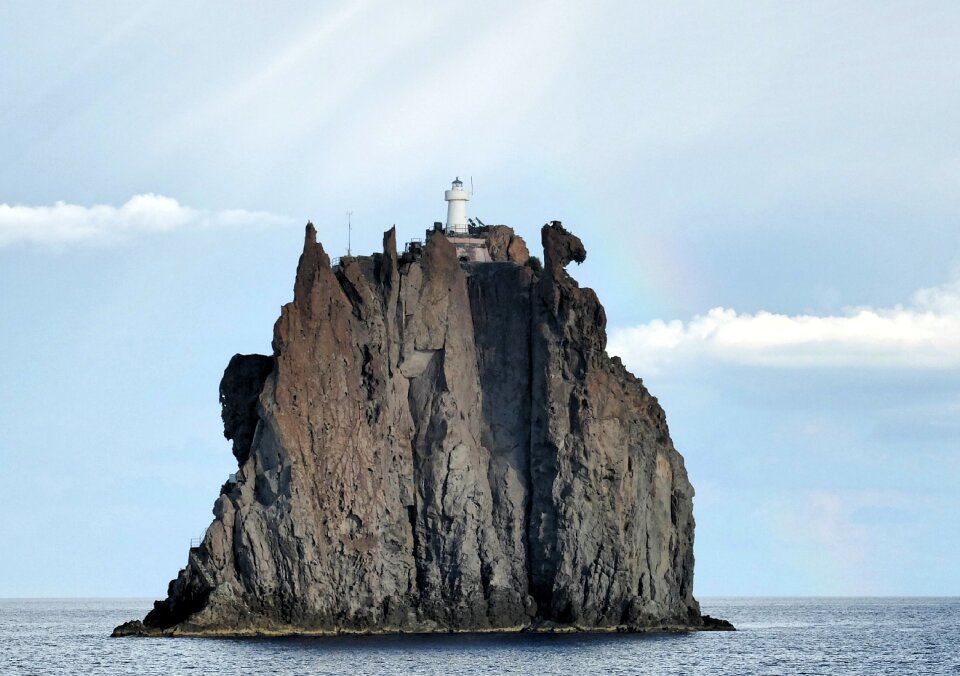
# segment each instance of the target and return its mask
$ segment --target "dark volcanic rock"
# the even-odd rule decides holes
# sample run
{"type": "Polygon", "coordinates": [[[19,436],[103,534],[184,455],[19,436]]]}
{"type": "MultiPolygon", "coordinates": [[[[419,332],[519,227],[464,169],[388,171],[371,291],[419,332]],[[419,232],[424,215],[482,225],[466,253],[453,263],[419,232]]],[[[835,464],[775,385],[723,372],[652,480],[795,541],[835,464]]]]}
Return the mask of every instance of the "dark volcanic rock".
{"type": "Polygon", "coordinates": [[[111,635],[113,637],[140,636],[147,635],[142,620],[133,620],[123,623],[114,629],[111,635]]]}
{"type": "Polygon", "coordinates": [[[385,233],[383,254],[345,259],[334,269],[309,223],[291,302],[284,306],[274,329],[274,356],[234,356],[221,383],[224,427],[240,467],[214,504],[214,521],[167,593],[139,626],[121,625],[116,633],[218,634],[422,631],[699,628],[704,625],[693,595],[693,494],[681,458],[670,441],[663,410],[640,382],[606,354],[605,314],[593,291],[579,288],[564,267],[587,256],[580,240],[555,223],[543,227],[544,269],[539,276],[523,264],[529,257],[525,243],[506,227],[488,238],[497,262],[460,264],[454,247],[441,232],[432,234],[420,257],[397,258],[394,230],[385,233]]]}
{"type": "Polygon", "coordinates": [[[233,453],[241,468],[248,458],[251,444],[258,420],[256,405],[267,377],[273,368],[274,358],[261,355],[238,355],[231,359],[224,373],[220,387],[220,399],[225,438],[233,441],[233,453]]]}
{"type": "Polygon", "coordinates": [[[734,631],[735,629],[734,625],[726,620],[718,618],[714,618],[709,615],[702,615],[703,627],[704,630],[715,631],[734,631]]]}

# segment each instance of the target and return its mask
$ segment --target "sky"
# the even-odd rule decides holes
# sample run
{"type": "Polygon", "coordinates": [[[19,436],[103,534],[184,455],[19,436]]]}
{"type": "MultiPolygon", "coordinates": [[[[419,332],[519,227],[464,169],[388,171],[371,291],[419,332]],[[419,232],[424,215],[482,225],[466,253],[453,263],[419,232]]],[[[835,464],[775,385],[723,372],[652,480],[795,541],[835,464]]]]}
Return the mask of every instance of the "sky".
{"type": "Polygon", "coordinates": [[[470,215],[513,226],[538,251],[540,225],[557,219],[583,239],[589,258],[570,272],[606,305],[609,346],[660,400],[696,491],[695,595],[958,595],[960,547],[960,165],[960,6],[950,2],[743,3],[739,2],[234,3],[154,2],[0,2],[0,479],[0,596],[161,596],[206,526],[220,485],[235,466],[219,420],[218,379],[233,353],[269,352],[273,322],[289,300],[305,222],[311,218],[331,256],[347,250],[346,211],[352,211],[352,251],[374,252],[392,224],[403,242],[445,216],[444,192],[455,175],[474,180],[470,215]]]}

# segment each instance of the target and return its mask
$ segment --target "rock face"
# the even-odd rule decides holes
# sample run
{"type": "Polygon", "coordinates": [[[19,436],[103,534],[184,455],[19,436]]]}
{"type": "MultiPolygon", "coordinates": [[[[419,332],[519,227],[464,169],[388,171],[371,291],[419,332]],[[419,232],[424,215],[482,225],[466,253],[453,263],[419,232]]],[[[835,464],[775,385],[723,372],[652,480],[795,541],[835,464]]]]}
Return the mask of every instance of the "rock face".
{"type": "Polygon", "coordinates": [[[503,225],[498,225],[492,227],[486,235],[486,245],[493,261],[512,261],[522,265],[528,260],[530,256],[527,246],[523,239],[515,234],[511,227],[503,225]]]}
{"type": "Polygon", "coordinates": [[[517,263],[529,257],[525,243],[508,228],[489,238],[497,262],[461,264],[445,235],[435,232],[421,252],[397,255],[394,230],[385,233],[383,254],[345,259],[334,269],[309,223],[291,302],[284,306],[274,329],[273,357],[235,355],[226,370],[220,389],[225,430],[239,464],[236,480],[226,483],[214,507],[214,521],[167,593],[142,622],[119,626],[116,633],[219,634],[558,629],[622,629],[702,628],[704,624],[693,594],[693,491],[657,400],[606,350],[605,313],[593,291],[579,288],[564,267],[587,256],[579,239],[555,223],[543,227],[543,273],[517,263]]]}

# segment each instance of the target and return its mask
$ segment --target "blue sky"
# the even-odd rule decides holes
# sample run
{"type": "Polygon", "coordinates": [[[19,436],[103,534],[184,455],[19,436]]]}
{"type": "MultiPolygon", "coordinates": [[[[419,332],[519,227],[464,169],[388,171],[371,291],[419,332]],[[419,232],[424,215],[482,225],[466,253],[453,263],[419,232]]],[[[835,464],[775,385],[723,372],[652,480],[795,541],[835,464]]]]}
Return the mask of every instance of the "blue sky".
{"type": "Polygon", "coordinates": [[[590,256],[573,274],[597,291],[608,312],[610,345],[661,400],[695,488],[697,595],[960,594],[954,570],[960,551],[960,170],[959,9],[955,3],[295,3],[0,3],[0,404],[1,521],[0,596],[161,596],[210,518],[217,489],[235,464],[220,429],[217,387],[223,368],[235,352],[267,352],[280,305],[289,301],[305,220],[312,219],[332,256],[346,250],[345,211],[353,210],[353,250],[376,250],[383,231],[395,223],[403,241],[445,215],[442,194],[454,174],[475,179],[471,215],[512,225],[537,249],[539,225],[557,218],[582,237],[590,256]]]}

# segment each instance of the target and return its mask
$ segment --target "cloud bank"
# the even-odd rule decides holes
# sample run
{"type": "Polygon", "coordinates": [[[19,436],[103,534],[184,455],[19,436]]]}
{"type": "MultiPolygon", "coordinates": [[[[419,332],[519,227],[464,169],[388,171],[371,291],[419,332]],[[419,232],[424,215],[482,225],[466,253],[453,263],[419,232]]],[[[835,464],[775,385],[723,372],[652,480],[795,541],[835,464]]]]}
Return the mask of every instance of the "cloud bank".
{"type": "Polygon", "coordinates": [[[619,356],[638,373],[655,373],[680,362],[703,360],[750,366],[786,368],[824,367],[943,369],[960,369],[960,283],[959,279],[950,283],[917,291],[907,305],[883,309],[855,308],[836,316],[786,315],[762,311],[755,314],[742,314],[720,307],[686,321],[675,320],[667,322],[657,319],[645,324],[611,331],[608,351],[619,356]]]}
{"type": "Polygon", "coordinates": [[[87,242],[110,243],[118,241],[130,234],[163,232],[185,227],[258,225],[276,225],[289,223],[291,219],[264,212],[240,210],[211,211],[196,209],[179,203],[176,199],[151,193],[132,196],[126,203],[119,207],[108,205],[80,206],[59,201],[51,206],[29,206],[0,204],[0,247],[20,243],[47,245],[87,242]]]}

